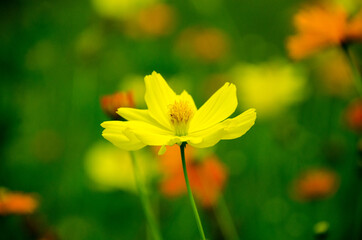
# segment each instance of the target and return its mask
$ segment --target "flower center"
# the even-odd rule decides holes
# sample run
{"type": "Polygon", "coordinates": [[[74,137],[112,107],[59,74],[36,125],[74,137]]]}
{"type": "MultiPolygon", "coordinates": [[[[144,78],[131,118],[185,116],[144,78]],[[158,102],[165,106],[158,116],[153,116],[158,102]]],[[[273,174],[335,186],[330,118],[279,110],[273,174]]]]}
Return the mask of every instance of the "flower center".
{"type": "Polygon", "coordinates": [[[189,126],[189,122],[191,118],[192,118],[194,114],[194,110],[191,106],[188,101],[182,100],[176,100],[174,103],[169,106],[169,112],[170,120],[175,129],[176,135],[179,136],[183,136],[187,135],[189,126]]]}

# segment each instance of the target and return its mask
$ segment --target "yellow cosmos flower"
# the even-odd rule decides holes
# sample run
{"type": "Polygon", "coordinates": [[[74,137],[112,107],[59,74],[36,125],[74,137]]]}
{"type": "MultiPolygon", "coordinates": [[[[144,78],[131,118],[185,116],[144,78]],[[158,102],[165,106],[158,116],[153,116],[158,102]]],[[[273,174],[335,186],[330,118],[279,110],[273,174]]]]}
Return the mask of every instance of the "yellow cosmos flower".
{"type": "Polygon", "coordinates": [[[93,6],[96,12],[103,17],[110,19],[117,20],[127,19],[128,18],[142,9],[151,5],[154,3],[158,2],[158,0],[91,0],[93,4],[93,6]]]}
{"type": "Polygon", "coordinates": [[[106,121],[100,125],[105,128],[102,135],[108,140],[118,147],[127,150],[137,150],[147,145],[156,146],[162,146],[158,154],[163,154],[166,150],[166,145],[170,146],[176,144],[180,144],[186,142],[191,145],[198,148],[204,148],[213,146],[221,140],[238,138],[247,132],[254,124],[256,117],[255,109],[250,109],[234,118],[227,119],[235,110],[237,106],[236,88],[234,84],[227,83],[216,92],[201,108],[197,109],[192,97],[184,90],[179,96],[172,90],[160,74],[155,72],[145,77],[146,88],[145,99],[148,109],[143,110],[131,108],[119,108],[117,113],[128,121],[106,121]]]}
{"type": "Polygon", "coordinates": [[[230,76],[241,90],[238,95],[242,106],[247,106],[251,105],[258,109],[258,114],[259,118],[272,118],[278,116],[294,104],[299,102],[304,99],[307,93],[307,81],[303,70],[294,65],[287,63],[283,60],[276,59],[271,61],[255,65],[251,64],[246,64],[240,63],[234,66],[230,72],[230,76]]]}
{"type": "MultiPolygon", "coordinates": [[[[103,142],[93,145],[86,154],[85,159],[85,170],[91,181],[97,190],[105,191],[109,191],[121,189],[126,191],[137,192],[137,188],[130,153],[103,142]]],[[[155,178],[158,174],[158,168],[152,156],[146,151],[138,151],[136,154],[140,172],[140,179],[144,182],[148,182],[155,178]]]]}

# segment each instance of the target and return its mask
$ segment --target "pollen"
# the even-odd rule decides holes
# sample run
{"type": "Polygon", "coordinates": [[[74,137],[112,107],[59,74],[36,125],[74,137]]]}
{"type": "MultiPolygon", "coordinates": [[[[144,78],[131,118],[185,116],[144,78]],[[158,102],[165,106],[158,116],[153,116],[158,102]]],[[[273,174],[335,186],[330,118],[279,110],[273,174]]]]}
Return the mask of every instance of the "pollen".
{"type": "Polygon", "coordinates": [[[194,114],[194,110],[193,109],[188,101],[180,100],[174,102],[174,103],[169,106],[169,112],[170,120],[175,129],[177,135],[179,136],[183,136],[187,134],[189,122],[191,118],[192,118],[194,114]]]}

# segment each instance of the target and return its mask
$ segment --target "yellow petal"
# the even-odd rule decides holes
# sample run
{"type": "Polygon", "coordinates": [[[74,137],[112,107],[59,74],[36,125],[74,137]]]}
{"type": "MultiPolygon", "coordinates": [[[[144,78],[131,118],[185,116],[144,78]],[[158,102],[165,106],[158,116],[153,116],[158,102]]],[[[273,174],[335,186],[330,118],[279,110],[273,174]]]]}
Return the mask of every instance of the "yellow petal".
{"type": "Polygon", "coordinates": [[[175,143],[179,142],[180,137],[175,136],[173,132],[163,129],[159,128],[156,126],[149,124],[145,122],[135,121],[128,121],[130,122],[125,122],[132,133],[134,133],[141,142],[147,145],[153,146],[172,145],[175,143]]]}
{"type": "Polygon", "coordinates": [[[256,118],[256,114],[255,109],[248,109],[248,110],[244,112],[236,117],[232,119],[228,119],[223,123],[228,126],[224,127],[225,135],[221,138],[224,139],[234,139],[239,137],[243,135],[254,125],[256,118]]]}
{"type": "Polygon", "coordinates": [[[191,95],[185,90],[177,97],[179,97],[181,101],[182,100],[188,103],[191,108],[192,111],[195,112],[197,111],[197,108],[191,95]]]}
{"type": "MultiPolygon", "coordinates": [[[[157,146],[164,145],[172,145],[176,143],[180,142],[180,137],[174,135],[172,131],[161,128],[160,129],[157,125],[153,125],[149,123],[140,121],[111,121],[105,122],[101,126],[106,128],[104,131],[104,135],[108,137],[107,139],[116,133],[120,134],[121,133],[129,139],[133,141],[132,137],[136,138],[138,141],[145,145],[157,146]]],[[[116,146],[126,143],[124,141],[116,146]]]]}
{"type": "Polygon", "coordinates": [[[236,88],[234,84],[226,83],[226,84],[210,97],[210,98],[195,114],[190,123],[189,133],[200,131],[211,127],[216,124],[222,121],[231,115],[235,110],[237,106],[236,88]]]}
{"type": "Polygon", "coordinates": [[[214,145],[223,139],[232,139],[237,138],[241,136],[247,132],[255,122],[256,116],[255,109],[250,109],[232,119],[228,119],[207,129],[189,134],[188,143],[195,147],[201,148],[210,147],[214,145]]]}
{"type": "Polygon", "coordinates": [[[171,124],[169,118],[169,108],[168,110],[169,105],[173,103],[175,99],[176,95],[163,78],[159,73],[153,72],[152,75],[147,75],[145,78],[145,84],[146,88],[145,99],[149,111],[149,115],[156,120],[163,126],[169,129],[172,129],[171,124]]]}
{"type": "Polygon", "coordinates": [[[102,134],[102,136],[116,146],[122,149],[129,151],[137,150],[142,148],[145,146],[133,133],[128,130],[123,126],[122,122],[118,121],[109,121],[101,123],[103,124],[100,125],[105,128],[102,134]]]}
{"type": "Polygon", "coordinates": [[[122,108],[118,108],[117,113],[119,115],[125,119],[130,121],[134,120],[143,121],[147,121],[151,118],[150,117],[148,113],[148,110],[131,108],[127,108],[121,107],[122,108]]]}
{"type": "Polygon", "coordinates": [[[117,110],[117,114],[118,114],[125,119],[131,121],[140,121],[148,123],[152,125],[154,125],[162,129],[168,130],[167,129],[149,115],[149,111],[147,110],[131,108],[120,108],[117,110]]]}
{"type": "Polygon", "coordinates": [[[224,133],[224,127],[222,123],[219,123],[210,128],[203,130],[193,134],[190,134],[187,142],[192,146],[198,148],[204,148],[213,146],[221,140],[224,133]]]}

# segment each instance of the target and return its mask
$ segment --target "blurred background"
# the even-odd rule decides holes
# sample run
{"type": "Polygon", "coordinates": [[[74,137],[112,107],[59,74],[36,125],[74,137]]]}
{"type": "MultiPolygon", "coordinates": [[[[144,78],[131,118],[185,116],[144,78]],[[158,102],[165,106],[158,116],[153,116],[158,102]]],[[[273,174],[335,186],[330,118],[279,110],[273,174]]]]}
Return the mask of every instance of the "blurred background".
{"type": "MultiPolygon", "coordinates": [[[[362,103],[357,97],[348,63],[339,49],[331,48],[301,62],[290,61],[285,47],[286,39],[295,32],[292,23],[293,16],[304,4],[313,4],[318,1],[261,0],[249,1],[223,0],[189,0],[185,1],[139,0],[83,0],[79,1],[14,0],[2,2],[0,10],[1,123],[0,154],[0,239],[65,239],[69,240],[116,239],[150,239],[143,211],[134,183],[132,166],[128,154],[114,147],[101,136],[101,123],[114,117],[111,111],[122,105],[145,108],[143,77],[155,70],[163,76],[177,93],[187,88],[199,108],[225,81],[236,83],[239,103],[235,115],[253,107],[257,110],[257,122],[245,136],[231,141],[222,141],[212,148],[192,151],[190,167],[195,179],[193,185],[199,210],[208,239],[360,239],[362,224],[361,169],[359,139],[362,129],[362,103]],[[127,103],[125,95],[111,95],[119,91],[127,92],[132,101],[127,103]]],[[[178,176],[181,165],[178,154],[165,159],[157,157],[155,149],[146,148],[136,153],[164,239],[199,239],[190,204],[178,176]]],[[[352,14],[359,10],[360,0],[334,0],[352,14]]],[[[352,49],[355,59],[362,60],[362,45],[354,45],[352,49]]]]}

